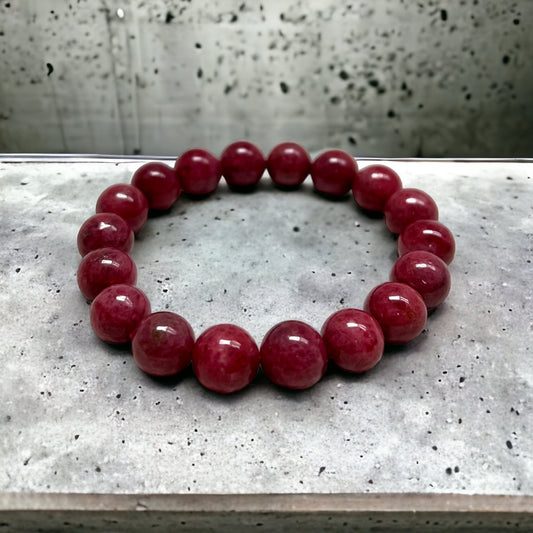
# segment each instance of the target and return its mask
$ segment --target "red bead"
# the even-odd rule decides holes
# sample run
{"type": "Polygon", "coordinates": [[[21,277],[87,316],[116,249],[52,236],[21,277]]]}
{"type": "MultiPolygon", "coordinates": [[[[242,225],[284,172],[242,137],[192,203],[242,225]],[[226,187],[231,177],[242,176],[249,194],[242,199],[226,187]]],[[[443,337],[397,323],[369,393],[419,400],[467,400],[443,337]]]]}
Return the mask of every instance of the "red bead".
{"type": "Polygon", "coordinates": [[[433,253],[442,259],[445,263],[450,264],[454,258],[455,252],[455,241],[452,233],[445,225],[435,220],[417,220],[406,227],[400,235],[398,239],[398,254],[401,256],[408,252],[418,250],[424,250],[433,253]]]}
{"type": "Polygon", "coordinates": [[[132,353],[137,366],[146,373],[155,376],[171,376],[180,372],[191,362],[192,352],[194,344],[194,333],[189,323],[179,315],[169,312],[158,312],[146,316],[139,324],[132,338],[132,353]]]}
{"type": "Polygon", "coordinates": [[[371,369],[379,362],[383,354],[384,346],[384,337],[380,325],[373,316],[364,311],[356,309],[343,309],[332,314],[323,325],[322,333],[328,356],[341,368],[352,373],[362,373],[371,369]]]}
{"type": "Polygon", "coordinates": [[[354,181],[357,170],[357,164],[351,155],[341,150],[328,150],[316,158],[312,164],[311,169],[311,176],[316,190],[321,193],[333,196],[343,196],[351,189],[354,181]]]}
{"type": "Polygon", "coordinates": [[[450,291],[451,279],[446,263],[437,256],[430,252],[420,251],[416,251],[408,252],[397,260],[392,269],[390,277],[391,281],[404,283],[417,291],[422,297],[428,310],[435,308],[444,301],[450,291]]]}
{"type": "Polygon", "coordinates": [[[388,167],[383,165],[371,165],[357,171],[353,186],[353,195],[357,204],[363,209],[374,211],[383,211],[386,202],[391,195],[402,188],[402,183],[400,177],[395,171],[388,167]]]}
{"type": "Polygon", "coordinates": [[[244,141],[238,141],[228,146],[223,152],[220,159],[222,174],[230,187],[250,187],[256,185],[261,178],[264,172],[266,164],[265,159],[261,151],[254,144],[244,141]]]}
{"type": "Polygon", "coordinates": [[[261,346],[261,362],[264,373],[274,384],[291,389],[306,389],[311,387],[321,379],[327,369],[327,356],[325,344],[319,333],[310,326],[300,321],[290,320],[275,325],[266,335],[261,346]]]}
{"type": "Polygon", "coordinates": [[[257,374],[260,362],[259,350],[254,340],[243,328],[230,324],[222,324],[211,327],[202,333],[197,340],[194,347],[192,357],[194,373],[201,384],[210,390],[221,393],[231,393],[241,390],[251,383],[257,374]]]}
{"type": "Polygon", "coordinates": [[[93,300],[90,310],[90,321],[95,334],[103,341],[113,344],[120,344],[128,342],[142,319],[150,313],[150,304],[145,294],[133,285],[117,284],[106,288],[93,300]]]}
{"type": "Polygon", "coordinates": [[[278,144],[270,153],[267,160],[267,170],[273,182],[279,186],[286,187],[295,187],[301,184],[310,173],[311,165],[311,160],[309,155],[305,149],[298,144],[290,142],[278,144]]]}
{"type": "Polygon", "coordinates": [[[365,303],[365,310],[374,316],[383,330],[385,341],[392,344],[404,344],[416,338],[423,331],[427,317],[427,311],[425,303],[419,293],[406,284],[394,282],[386,282],[373,289],[367,297],[365,303]]]}
{"type": "Polygon", "coordinates": [[[175,164],[175,169],[183,191],[189,194],[196,195],[206,195],[215,191],[221,178],[221,166],[219,160],[209,152],[205,150],[195,148],[184,152],[177,160],[175,164]]]}
{"type": "Polygon", "coordinates": [[[141,191],[132,185],[126,184],[116,184],[109,187],[102,192],[97,200],[96,209],[97,213],[111,212],[121,216],[130,226],[134,233],[138,233],[147,221],[149,207],[147,199],[141,191]]]}
{"type": "Polygon", "coordinates": [[[401,233],[408,225],[417,220],[426,219],[438,220],[438,209],[433,199],[426,193],[418,189],[407,188],[399,190],[390,196],[384,207],[385,221],[387,226],[392,233],[401,233]]]}
{"type": "Polygon", "coordinates": [[[147,199],[151,209],[160,210],[167,210],[176,202],[181,192],[181,186],[177,177],[174,169],[165,164],[157,162],[149,162],[138,168],[133,175],[131,183],[143,192],[147,199]]]}
{"type": "Polygon", "coordinates": [[[83,256],[93,250],[106,247],[112,247],[128,253],[132,250],[134,243],[134,234],[129,225],[118,215],[114,213],[99,213],[86,220],[78,232],[77,240],[77,244],[79,252],[83,256]]]}
{"type": "Polygon", "coordinates": [[[135,285],[137,278],[137,270],[135,264],[128,254],[117,249],[113,248],[101,248],[103,249],[94,250],[85,255],[79,266],[77,274],[77,280],[80,290],[87,300],[93,300],[102,290],[111,285],[116,284],[120,284],[135,285]]]}

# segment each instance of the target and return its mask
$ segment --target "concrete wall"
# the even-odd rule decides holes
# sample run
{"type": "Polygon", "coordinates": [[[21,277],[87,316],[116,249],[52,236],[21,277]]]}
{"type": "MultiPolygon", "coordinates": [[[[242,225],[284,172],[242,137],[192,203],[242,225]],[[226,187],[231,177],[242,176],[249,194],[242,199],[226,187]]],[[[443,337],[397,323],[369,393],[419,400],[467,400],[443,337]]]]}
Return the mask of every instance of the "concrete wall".
{"type": "Polygon", "coordinates": [[[533,156],[533,67],[531,63],[533,4],[530,0],[393,0],[345,1],[323,0],[203,0],[99,0],[0,0],[0,152],[83,152],[174,155],[198,145],[219,153],[229,142],[242,138],[256,142],[265,152],[282,140],[296,140],[312,151],[335,145],[359,156],[533,156]]]}

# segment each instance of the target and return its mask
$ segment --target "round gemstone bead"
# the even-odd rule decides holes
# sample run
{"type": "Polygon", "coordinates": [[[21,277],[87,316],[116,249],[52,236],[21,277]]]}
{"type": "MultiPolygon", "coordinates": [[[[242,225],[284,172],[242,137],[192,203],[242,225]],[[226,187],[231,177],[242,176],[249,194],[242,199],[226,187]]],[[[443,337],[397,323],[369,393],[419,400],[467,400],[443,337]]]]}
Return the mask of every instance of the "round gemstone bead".
{"type": "Polygon", "coordinates": [[[158,210],[168,210],[177,200],[181,192],[181,186],[177,177],[174,169],[165,164],[157,162],[149,162],[138,168],[133,175],[131,183],[143,192],[147,199],[151,209],[158,210]]]}
{"type": "Polygon", "coordinates": [[[221,178],[221,166],[219,160],[209,152],[202,149],[194,148],[183,153],[177,160],[175,164],[175,168],[178,179],[184,192],[193,195],[205,195],[210,194],[215,191],[221,178]]]}
{"type": "Polygon", "coordinates": [[[316,190],[321,193],[332,196],[343,196],[351,189],[354,181],[357,170],[357,164],[351,155],[341,150],[328,150],[316,158],[311,165],[311,176],[316,190]]]}
{"type": "Polygon", "coordinates": [[[241,390],[251,383],[257,374],[260,362],[259,350],[254,340],[243,328],[230,324],[221,324],[213,326],[202,333],[195,343],[192,356],[193,368],[196,377],[203,386],[215,392],[227,394],[241,390]]]}
{"type": "Polygon", "coordinates": [[[382,328],[385,341],[392,344],[404,344],[416,338],[423,331],[427,317],[427,310],[424,301],[418,292],[404,283],[392,282],[386,282],[373,289],[367,297],[364,306],[366,311],[374,316],[382,328]]]}
{"type": "Polygon", "coordinates": [[[116,184],[109,187],[102,192],[97,200],[96,209],[97,214],[107,212],[115,213],[124,219],[132,229],[134,233],[138,233],[147,221],[149,208],[148,202],[144,194],[137,188],[129,184],[116,184]]]}
{"type": "Polygon", "coordinates": [[[158,312],[146,316],[139,324],[132,338],[132,353],[137,366],[143,371],[150,375],[163,377],[175,375],[188,366],[191,360],[194,343],[194,333],[189,323],[183,317],[171,312],[158,312]]]}
{"type": "Polygon", "coordinates": [[[370,165],[357,171],[353,186],[353,193],[354,199],[359,206],[363,209],[374,211],[383,211],[386,202],[391,195],[402,188],[402,183],[398,174],[392,169],[384,165],[370,165]]]}
{"type": "Polygon", "coordinates": [[[77,280],[80,290],[87,300],[93,300],[102,290],[111,285],[116,284],[120,284],[135,285],[137,278],[137,270],[134,262],[127,253],[114,248],[104,248],[90,251],[82,260],[79,266],[77,274],[77,280]]]}
{"type": "Polygon", "coordinates": [[[398,249],[398,254],[401,256],[408,252],[418,250],[422,250],[430,252],[441,258],[445,263],[450,264],[454,258],[455,252],[455,241],[452,233],[446,226],[436,220],[427,220],[418,220],[408,225],[399,236],[397,245],[398,249]]]}
{"type": "Polygon", "coordinates": [[[444,301],[450,291],[451,279],[446,263],[437,256],[430,252],[418,250],[407,253],[399,258],[395,263],[392,269],[390,276],[391,281],[404,283],[417,291],[421,296],[429,310],[434,308],[444,301]]]}
{"type": "Polygon", "coordinates": [[[128,342],[141,320],[150,313],[150,304],[145,294],[139,289],[131,285],[117,284],[108,287],[101,291],[91,304],[90,313],[90,319],[93,330],[100,339],[111,344],[122,344],[128,342]]]}
{"type": "Polygon", "coordinates": [[[327,356],[325,344],[319,333],[310,326],[300,321],[290,320],[279,323],[266,334],[261,346],[261,362],[263,370],[268,379],[277,385],[291,389],[306,389],[311,387],[321,379],[327,369],[327,356]]]}
{"type": "Polygon", "coordinates": [[[417,220],[426,219],[438,220],[438,209],[436,204],[432,198],[426,193],[418,189],[410,188],[405,188],[397,191],[390,196],[385,205],[384,210],[386,224],[390,231],[397,234],[401,233],[408,225],[417,220]]]}
{"type": "Polygon", "coordinates": [[[266,163],[263,155],[259,148],[251,143],[244,141],[239,141],[229,145],[223,152],[220,159],[222,174],[230,187],[243,188],[253,187],[261,178],[264,172],[266,163]]]}
{"type": "Polygon", "coordinates": [[[83,256],[93,250],[106,247],[112,247],[128,253],[132,250],[134,243],[134,234],[132,230],[122,217],[114,213],[99,213],[94,215],[84,222],[79,231],[77,237],[77,244],[79,252],[83,256]]]}
{"type": "Polygon", "coordinates": [[[384,337],[380,325],[374,317],[365,311],[354,309],[343,309],[332,314],[323,325],[322,334],[328,355],[341,369],[355,373],[362,373],[371,369],[379,362],[383,354],[384,346],[384,337]]]}
{"type": "Polygon", "coordinates": [[[271,178],[276,185],[283,187],[297,187],[303,182],[310,173],[311,163],[310,157],[306,150],[300,145],[292,142],[288,142],[280,144],[273,148],[268,157],[267,162],[267,169],[271,178]]]}

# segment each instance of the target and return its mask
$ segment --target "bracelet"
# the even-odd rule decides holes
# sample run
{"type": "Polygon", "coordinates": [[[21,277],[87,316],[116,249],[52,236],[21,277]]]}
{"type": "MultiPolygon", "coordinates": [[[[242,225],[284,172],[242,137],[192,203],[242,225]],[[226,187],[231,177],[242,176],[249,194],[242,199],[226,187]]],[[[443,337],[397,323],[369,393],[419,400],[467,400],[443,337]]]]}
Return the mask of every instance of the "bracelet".
{"type": "Polygon", "coordinates": [[[327,150],[312,161],[305,149],[296,143],[281,143],[266,157],[252,143],[241,141],[227,146],[219,159],[203,149],[190,149],[178,157],[173,168],[159,162],[148,162],[135,171],[130,184],[115,184],[103,191],[97,200],[96,211],[80,228],[76,241],[82,258],[76,275],[80,291],[90,303],[90,319],[93,330],[100,339],[111,344],[130,344],[133,358],[140,369],[153,376],[173,376],[192,363],[194,374],[204,387],[220,393],[231,393],[242,389],[253,381],[261,367],[268,379],[279,386],[291,389],[306,389],[317,383],[325,373],[329,359],[342,370],[354,373],[367,372],[381,360],[386,344],[407,344],[424,330],[428,313],[447,298],[451,282],[448,267],[455,255],[455,243],[451,231],[438,220],[438,208],[431,197],[420,189],[404,188],[398,174],[387,166],[375,164],[359,169],[352,155],[340,150],[327,150]],[[136,287],[137,268],[130,256],[135,236],[145,224],[150,212],[170,210],[182,192],[195,197],[207,196],[215,191],[222,176],[234,192],[253,190],[266,170],[276,186],[283,189],[296,189],[310,174],[315,190],[326,199],[346,196],[351,190],[356,204],[364,211],[380,214],[391,232],[398,235],[397,246],[398,257],[387,281],[374,288],[367,296],[363,309],[347,308],[334,312],[324,323],[320,333],[306,323],[296,320],[282,321],[266,333],[260,347],[244,329],[232,324],[215,325],[202,332],[197,339],[190,324],[180,315],[170,312],[152,312],[146,294],[136,287]]]}

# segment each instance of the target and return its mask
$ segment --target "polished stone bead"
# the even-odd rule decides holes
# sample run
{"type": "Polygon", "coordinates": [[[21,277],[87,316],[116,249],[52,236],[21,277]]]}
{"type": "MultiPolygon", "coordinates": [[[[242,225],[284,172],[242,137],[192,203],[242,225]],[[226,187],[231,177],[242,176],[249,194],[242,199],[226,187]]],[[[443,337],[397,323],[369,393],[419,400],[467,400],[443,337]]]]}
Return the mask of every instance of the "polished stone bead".
{"type": "Polygon", "coordinates": [[[159,210],[169,210],[178,198],[181,192],[181,186],[174,169],[163,163],[157,162],[149,162],[138,168],[133,175],[131,183],[143,192],[148,201],[150,209],[159,210]]]}
{"type": "Polygon", "coordinates": [[[110,247],[118,249],[127,253],[131,252],[134,244],[134,234],[132,230],[122,217],[114,213],[99,213],[94,215],[84,222],[79,231],[77,237],[77,244],[79,252],[83,256],[93,250],[106,247],[110,247]]]}
{"type": "Polygon", "coordinates": [[[90,252],[83,258],[78,268],[77,275],[77,280],[80,290],[87,300],[91,301],[104,289],[109,286],[115,284],[120,284],[135,285],[137,278],[137,270],[134,262],[129,255],[115,248],[101,248],[90,252]]]}
{"type": "Polygon", "coordinates": [[[384,337],[380,325],[374,317],[365,311],[349,308],[335,312],[325,322],[322,329],[322,334],[328,355],[341,369],[355,373],[362,373],[371,369],[379,362],[383,354],[384,346],[384,337]]]}
{"type": "Polygon", "coordinates": [[[397,191],[390,196],[384,207],[385,221],[388,228],[392,233],[401,233],[408,225],[417,220],[426,219],[438,220],[438,209],[433,199],[426,193],[418,189],[406,188],[397,191]]]}
{"type": "Polygon", "coordinates": [[[111,344],[122,344],[128,342],[141,320],[150,313],[150,304],[145,294],[139,289],[131,285],[117,284],[108,287],[101,291],[91,304],[90,313],[90,319],[93,330],[100,339],[111,344]]]}
{"type": "Polygon", "coordinates": [[[401,256],[408,252],[418,250],[424,250],[433,253],[442,259],[445,263],[450,264],[454,258],[455,252],[455,241],[452,233],[445,225],[436,220],[418,220],[410,224],[403,230],[398,239],[397,247],[399,256],[401,256]]]}
{"type": "Polygon", "coordinates": [[[311,165],[311,175],[315,189],[319,192],[331,196],[344,196],[347,192],[351,190],[357,170],[357,163],[351,155],[341,150],[327,150],[316,158],[311,165]]]}
{"type": "Polygon", "coordinates": [[[254,340],[243,328],[230,324],[220,324],[211,327],[202,333],[197,340],[194,346],[192,357],[194,373],[201,384],[205,387],[213,391],[226,394],[238,391],[249,385],[254,379],[257,373],[260,362],[259,350],[254,340]]]}
{"type": "Polygon", "coordinates": [[[183,317],[171,312],[158,312],[146,316],[139,324],[132,338],[132,353],[137,366],[146,373],[155,376],[171,376],[180,372],[190,364],[194,342],[194,333],[189,323],[183,317]]]}
{"type": "Polygon", "coordinates": [[[428,310],[435,308],[445,300],[450,290],[451,282],[451,278],[446,263],[433,253],[421,250],[409,252],[402,256],[395,262],[390,275],[390,281],[405,283],[417,291],[422,297],[428,310]]]}
{"type": "Polygon", "coordinates": [[[353,194],[355,202],[363,209],[374,211],[383,211],[386,202],[391,195],[402,188],[402,183],[398,174],[392,169],[384,165],[370,165],[357,171],[355,179],[353,183],[353,194]]]}
{"type": "Polygon", "coordinates": [[[205,195],[210,194],[215,191],[221,178],[221,168],[220,161],[208,151],[201,149],[195,148],[185,152],[176,160],[175,169],[183,191],[192,195],[205,195]]]}
{"type": "Polygon", "coordinates": [[[266,334],[261,346],[261,362],[264,373],[274,384],[291,389],[306,389],[311,387],[321,379],[327,369],[327,356],[325,344],[319,333],[310,326],[302,322],[294,320],[290,320],[279,323],[266,334]]]}
{"type": "Polygon", "coordinates": [[[253,187],[261,178],[264,172],[266,164],[264,156],[257,146],[247,141],[239,141],[229,145],[222,153],[220,159],[222,174],[230,187],[235,188],[246,188],[253,187]]]}
{"type": "Polygon", "coordinates": [[[311,162],[310,156],[300,144],[289,142],[277,144],[270,153],[267,160],[267,170],[272,180],[277,186],[290,188],[299,186],[306,178],[310,174],[311,162]]]}
{"type": "Polygon", "coordinates": [[[147,221],[149,208],[148,202],[144,194],[137,188],[129,184],[116,184],[109,187],[102,192],[97,200],[96,209],[96,213],[112,212],[122,217],[129,225],[134,233],[138,233],[147,221]]]}
{"type": "Polygon", "coordinates": [[[386,282],[374,288],[366,298],[364,307],[366,311],[373,315],[380,325],[383,331],[385,342],[393,344],[404,344],[414,339],[423,331],[427,317],[427,310],[424,301],[418,292],[404,283],[392,282],[386,282]]]}

